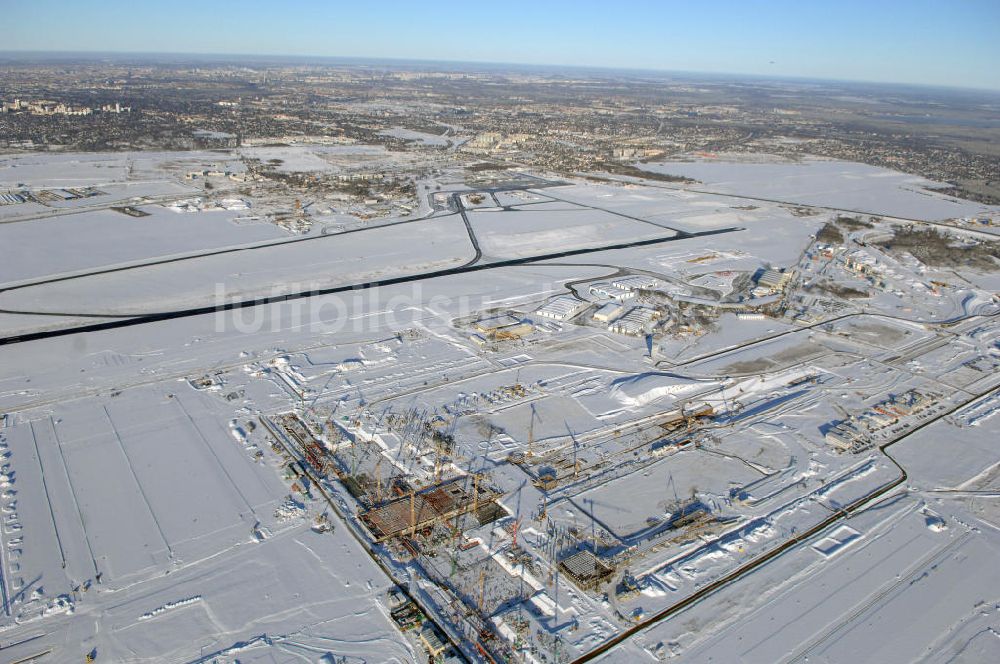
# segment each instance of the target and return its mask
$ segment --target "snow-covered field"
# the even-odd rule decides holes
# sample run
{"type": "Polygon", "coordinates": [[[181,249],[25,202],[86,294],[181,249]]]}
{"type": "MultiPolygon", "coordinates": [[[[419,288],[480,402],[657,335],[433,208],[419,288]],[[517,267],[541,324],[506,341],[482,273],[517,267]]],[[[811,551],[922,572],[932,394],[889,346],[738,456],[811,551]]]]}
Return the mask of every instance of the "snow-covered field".
{"type": "Polygon", "coordinates": [[[468,212],[468,216],[486,257],[515,258],[550,253],[555,249],[568,250],[660,237],[669,237],[673,234],[668,230],[612,215],[598,210],[582,209],[560,211],[530,210],[504,212],[499,214],[492,211],[468,212]]]}
{"type": "MultiPolygon", "coordinates": [[[[222,155],[208,151],[191,151],[187,152],[69,153],[46,153],[19,155],[0,155],[0,187],[5,189],[26,186],[33,188],[95,186],[99,187],[115,183],[165,182],[181,178],[189,170],[210,165],[215,168],[243,168],[238,162],[233,163],[222,155]]],[[[173,182],[170,186],[178,186],[182,182],[173,182]]]]}
{"type": "Polygon", "coordinates": [[[987,212],[997,214],[997,208],[934,193],[933,189],[945,186],[919,177],[857,163],[812,158],[792,163],[749,163],[727,160],[724,154],[715,159],[642,164],[643,168],[655,172],[694,178],[702,183],[694,188],[708,191],[828,207],[871,214],[931,221],[979,215],[987,212]]]}
{"type": "Polygon", "coordinates": [[[108,661],[181,661],[214,654],[256,662],[257,650],[348,654],[401,662],[412,661],[412,654],[370,597],[386,587],[386,580],[346,533],[320,535],[309,529],[311,510],[287,499],[288,490],[270,464],[256,462],[245,446],[235,439],[226,423],[239,413],[218,394],[194,391],[186,382],[167,381],[109,396],[85,397],[25,416],[13,415],[1,431],[7,462],[17,469],[6,489],[17,497],[4,500],[8,517],[4,533],[4,580],[10,617],[24,626],[41,625],[55,637],[47,641],[60,661],[73,661],[94,646],[108,661]],[[21,528],[11,529],[11,513],[21,528]]]}
{"type": "MultiPolygon", "coordinates": [[[[15,248],[0,269],[0,437],[0,660],[79,661],[95,647],[100,661],[425,662],[418,630],[402,632],[389,614],[391,586],[405,582],[424,613],[477,661],[485,661],[472,642],[489,626],[494,658],[564,661],[584,655],[629,628],[642,627],[601,661],[991,661],[997,657],[998,527],[997,304],[983,285],[993,277],[964,266],[929,271],[916,260],[870,246],[877,277],[848,272],[843,250],[816,243],[815,232],[839,213],[744,197],[846,207],[878,200],[878,213],[937,217],[957,204],[916,189],[911,177],[817,159],[800,164],[679,163],[705,184],[687,187],[577,182],[500,192],[466,213],[483,254],[483,269],[372,288],[26,341],[17,334],[154,312],[373,281],[468,264],[476,255],[462,217],[440,206],[425,218],[292,241],[274,226],[235,223],[247,210],[176,212],[145,202],[147,217],[47,207],[37,217],[0,225],[0,243],[15,248]],[[440,477],[496,493],[496,515],[458,515],[380,543],[359,515],[415,490],[410,499],[440,477]],[[336,466],[319,482],[274,423],[293,411],[336,466]],[[614,297],[653,315],[635,337],[593,314],[614,297]],[[845,421],[875,428],[871,447],[839,452],[828,433],[845,421]],[[594,552],[609,575],[589,587],[560,565],[594,552]],[[850,299],[804,285],[840,279],[872,292],[850,299]],[[593,252],[500,268],[488,262],[586,248],[593,252]],[[671,618],[652,618],[717,583],[722,586],[671,618]],[[775,290],[761,284],[765,269],[795,277],[775,290]],[[781,554],[735,578],[727,576],[788,544],[781,554]],[[629,249],[601,248],[652,237],[665,242],[629,249]],[[565,317],[540,315],[555,300],[568,303],[565,317]],[[134,264],[194,253],[212,254],[152,265],[134,264]],[[83,277],[71,273],[131,265],[126,269],[83,277]],[[19,288],[3,287],[57,276],[70,278],[19,288]]],[[[182,201],[184,172],[224,157],[213,153],[2,157],[0,177],[32,186],[59,186],[73,171],[120,201],[130,182],[163,183],[145,194],[182,201]]],[[[364,146],[243,148],[243,152],[290,172],[327,171],[385,156],[364,146]]]]}
{"type": "Polygon", "coordinates": [[[384,157],[385,151],[381,147],[358,145],[336,145],[334,146],[284,146],[250,147],[241,148],[239,152],[246,157],[256,159],[275,165],[278,170],[286,172],[312,172],[333,170],[335,164],[341,161],[358,162],[384,157]]]}
{"type": "Polygon", "coordinates": [[[995,599],[1000,591],[1000,576],[991,561],[1000,553],[996,496],[997,483],[995,434],[957,429],[941,421],[892,448],[893,457],[909,472],[910,491],[882,500],[804,548],[791,552],[682,614],[643,632],[633,643],[613,652],[601,661],[616,661],[630,652],[636,657],[669,655],[687,662],[737,657],[748,662],[865,660],[871,656],[886,661],[992,661],[1000,652],[995,637],[983,639],[1000,625],[995,599]]]}
{"type": "Polygon", "coordinates": [[[426,145],[437,146],[446,146],[449,142],[445,136],[416,131],[400,127],[396,127],[383,131],[381,134],[419,143],[426,145]]]}
{"type": "Polygon", "coordinates": [[[45,284],[0,293],[0,308],[12,311],[75,313],[81,311],[119,315],[169,310],[174,308],[214,305],[232,298],[260,297],[367,281],[460,265],[473,256],[462,222],[455,217],[390,227],[374,228],[363,233],[324,236],[309,241],[273,245],[251,250],[194,257],[187,260],[45,284]],[[412,251],[413,246],[422,246],[420,258],[414,261],[412,251]]]}
{"type": "Polygon", "coordinates": [[[148,216],[133,218],[112,210],[101,210],[0,225],[0,242],[10,250],[0,271],[0,280],[6,284],[49,276],[123,264],[181,254],[222,248],[236,244],[247,244],[286,237],[284,232],[271,224],[238,224],[233,222],[246,213],[218,211],[178,215],[158,205],[140,207],[148,216]],[[39,251],[17,250],[29,247],[45,247],[39,251]]]}

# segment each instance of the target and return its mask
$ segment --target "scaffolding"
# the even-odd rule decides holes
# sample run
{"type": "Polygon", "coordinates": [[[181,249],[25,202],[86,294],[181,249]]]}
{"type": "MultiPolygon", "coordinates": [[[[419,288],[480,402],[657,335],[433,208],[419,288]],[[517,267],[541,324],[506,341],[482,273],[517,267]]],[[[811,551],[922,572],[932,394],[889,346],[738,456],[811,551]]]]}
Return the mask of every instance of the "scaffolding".
{"type": "Polygon", "coordinates": [[[477,475],[472,493],[465,490],[460,479],[437,484],[420,491],[411,490],[409,494],[369,509],[360,515],[361,520],[368,528],[378,542],[406,535],[411,535],[425,528],[471,511],[477,515],[481,505],[493,503],[497,495],[491,491],[480,491],[477,475]]]}

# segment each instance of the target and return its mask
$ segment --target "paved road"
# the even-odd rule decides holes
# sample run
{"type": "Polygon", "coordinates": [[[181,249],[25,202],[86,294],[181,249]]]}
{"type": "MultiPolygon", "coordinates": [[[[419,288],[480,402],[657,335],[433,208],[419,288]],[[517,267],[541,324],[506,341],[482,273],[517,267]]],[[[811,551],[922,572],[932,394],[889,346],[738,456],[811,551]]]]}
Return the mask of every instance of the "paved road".
{"type": "Polygon", "coordinates": [[[216,250],[150,260],[121,266],[101,268],[94,270],[17,283],[6,287],[0,287],[0,293],[8,291],[105,274],[126,271],[146,267],[187,261],[212,256],[253,251],[282,245],[324,240],[350,234],[363,232],[385,227],[415,223],[432,219],[441,219],[453,216],[457,213],[448,213],[433,217],[421,217],[387,223],[376,223],[335,233],[324,233],[302,237],[280,239],[248,245],[224,248],[216,250]]]}
{"type": "Polygon", "coordinates": [[[650,225],[662,229],[672,230],[680,236],[689,237],[692,235],[687,231],[662,224],[646,219],[611,209],[570,200],[558,197],[546,191],[543,195],[554,200],[570,204],[579,207],[599,211],[616,216],[650,225]]]}
{"type": "Polygon", "coordinates": [[[807,530],[797,534],[774,549],[748,562],[682,600],[664,609],[647,619],[607,640],[597,648],[574,660],[571,664],[581,664],[594,660],[635,635],[693,605],[745,576],[752,571],[787,552],[801,543],[812,538],[840,520],[848,518],[902,484],[909,478],[907,472],[886,450],[891,446],[909,437],[972,402],[997,391],[1000,387],[993,387],[977,394],[915,427],[902,436],[878,448],[901,473],[897,478],[853,502],[807,530]]]}
{"type": "Polygon", "coordinates": [[[770,203],[824,211],[879,217],[885,220],[926,224],[973,234],[993,240],[997,239],[1000,235],[991,231],[954,225],[937,221],[932,221],[917,219],[870,211],[820,205],[741,194],[730,193],[697,188],[685,185],[668,185],[639,178],[628,179],[602,174],[602,176],[614,181],[629,184],[642,184],[643,186],[696,193],[725,198],[731,198],[770,203]]]}
{"type": "MultiPolygon", "coordinates": [[[[290,293],[282,295],[253,298],[216,305],[145,314],[128,318],[111,320],[39,332],[35,332],[0,338],[0,346],[89,332],[128,327],[150,323],[229,311],[252,307],[269,305],[294,300],[412,282],[422,280],[538,263],[551,260],[606,251],[656,245],[689,238],[727,233],[742,230],[739,226],[691,234],[685,237],[676,236],[635,241],[492,262],[471,264],[381,280],[290,293]]],[[[81,315],[97,316],[100,312],[88,312],[81,315]]],[[[4,312],[22,314],[31,312],[4,312]]]]}
{"type": "MultiPolygon", "coordinates": [[[[464,207],[459,199],[459,194],[471,192],[464,190],[460,192],[444,192],[451,193],[456,211],[436,215],[432,212],[427,215],[411,219],[369,223],[364,226],[335,233],[322,232],[318,235],[268,241],[247,245],[149,260],[112,267],[106,267],[89,271],[57,276],[29,281],[16,282],[12,285],[0,288],[0,292],[59,282],[146,267],[187,261],[205,257],[235,253],[250,252],[261,249],[288,244],[315,241],[392,226],[409,224],[432,219],[445,219],[460,213],[476,253],[470,265],[478,261],[482,255],[477,238],[465,213],[464,207]]],[[[522,190],[527,186],[533,188],[546,188],[561,185],[565,183],[534,178],[540,181],[536,184],[523,183],[496,187],[483,190],[488,192],[522,190]]],[[[85,212],[104,208],[96,207],[79,210],[68,210],[57,214],[47,213],[42,218],[85,212]]],[[[64,314],[68,315],[85,316],[87,314],[64,314]]],[[[27,312],[0,312],[1,313],[29,313],[27,312]]],[[[102,207],[112,207],[112,203],[102,207]]]]}
{"type": "Polygon", "coordinates": [[[465,207],[461,200],[461,194],[455,193],[451,195],[452,200],[458,211],[465,225],[471,243],[475,251],[475,256],[470,262],[465,264],[470,266],[476,264],[482,257],[482,252],[476,235],[470,221],[467,216],[465,207]]]}

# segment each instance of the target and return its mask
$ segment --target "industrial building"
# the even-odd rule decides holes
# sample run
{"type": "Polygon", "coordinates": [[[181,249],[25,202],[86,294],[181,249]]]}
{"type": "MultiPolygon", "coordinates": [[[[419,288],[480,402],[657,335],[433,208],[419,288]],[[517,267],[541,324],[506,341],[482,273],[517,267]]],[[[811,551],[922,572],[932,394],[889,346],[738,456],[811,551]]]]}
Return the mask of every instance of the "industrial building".
{"type": "Polygon", "coordinates": [[[500,329],[520,323],[519,319],[509,314],[503,314],[478,320],[474,325],[475,329],[479,332],[488,334],[493,333],[500,329]]]}
{"type": "Polygon", "coordinates": [[[891,396],[887,399],[872,406],[862,414],[854,416],[835,425],[824,436],[825,440],[840,451],[860,452],[871,447],[873,443],[871,436],[896,423],[901,419],[922,412],[934,402],[931,398],[915,390],[910,390],[902,394],[891,396]]]}
{"type": "Polygon", "coordinates": [[[855,425],[853,421],[848,420],[840,423],[826,432],[825,436],[825,440],[831,445],[839,450],[844,451],[861,447],[867,444],[867,436],[855,425]]]}
{"type": "Polygon", "coordinates": [[[604,282],[597,282],[590,286],[589,291],[592,295],[600,299],[623,300],[634,297],[635,293],[604,282]]]}
{"type": "Polygon", "coordinates": [[[791,271],[780,271],[772,269],[766,269],[761,272],[757,279],[757,285],[765,287],[774,290],[783,290],[791,280],[793,275],[791,271]]]}
{"type": "Polygon", "coordinates": [[[844,257],[844,266],[857,273],[869,276],[879,276],[883,271],[877,258],[862,249],[858,249],[844,257]]]}
{"type": "Polygon", "coordinates": [[[630,309],[625,315],[611,323],[608,327],[609,331],[628,336],[642,336],[646,331],[650,323],[656,318],[657,314],[655,310],[649,307],[643,306],[637,306],[630,309]]]}
{"type": "Polygon", "coordinates": [[[430,623],[425,623],[419,633],[419,639],[426,649],[431,658],[436,658],[449,648],[449,644],[443,637],[435,626],[430,623]]]}
{"type": "Polygon", "coordinates": [[[624,305],[612,302],[601,306],[592,316],[593,320],[599,322],[608,323],[615,319],[623,313],[624,309],[624,305]]]}
{"type": "Polygon", "coordinates": [[[473,326],[477,333],[469,337],[480,346],[489,341],[494,341],[514,339],[519,339],[529,335],[534,331],[534,325],[509,314],[504,314],[478,320],[473,326]]]}
{"type": "Polygon", "coordinates": [[[653,277],[642,275],[629,275],[629,276],[617,278],[611,282],[611,285],[624,291],[629,292],[637,290],[654,290],[658,288],[662,285],[660,281],[653,277]]]}
{"type": "Polygon", "coordinates": [[[589,550],[581,550],[567,557],[559,563],[559,567],[574,580],[577,585],[584,589],[596,588],[601,582],[610,577],[614,569],[603,562],[589,550]]]}
{"type": "Polygon", "coordinates": [[[537,315],[555,320],[568,320],[587,307],[587,303],[568,295],[563,295],[550,300],[534,311],[537,315]]]}

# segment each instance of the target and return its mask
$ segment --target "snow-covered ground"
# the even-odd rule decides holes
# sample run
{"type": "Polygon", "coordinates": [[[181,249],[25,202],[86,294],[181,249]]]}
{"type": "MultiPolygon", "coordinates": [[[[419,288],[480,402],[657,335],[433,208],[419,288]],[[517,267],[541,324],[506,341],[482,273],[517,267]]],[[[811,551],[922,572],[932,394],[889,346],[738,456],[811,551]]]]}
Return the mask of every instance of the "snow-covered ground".
{"type": "Polygon", "coordinates": [[[411,130],[400,127],[396,127],[383,131],[381,134],[419,143],[426,145],[437,146],[444,146],[448,145],[449,141],[446,136],[411,130]]]}
{"type": "Polygon", "coordinates": [[[934,193],[933,189],[946,186],[919,177],[857,163],[807,157],[800,162],[754,163],[727,160],[724,154],[716,158],[687,161],[650,163],[640,165],[650,171],[693,178],[703,183],[694,187],[698,189],[794,203],[822,206],[871,214],[931,221],[980,215],[985,213],[998,214],[998,208],[934,193]]]}
{"type": "Polygon", "coordinates": [[[0,225],[0,242],[10,250],[0,274],[0,278],[6,284],[49,276],[111,266],[193,252],[209,251],[233,245],[280,239],[288,235],[271,224],[240,224],[235,222],[246,213],[224,211],[177,215],[156,204],[139,208],[150,215],[134,218],[112,210],[102,210],[0,225]],[[45,247],[39,251],[18,250],[29,247],[45,247]]]}
{"type": "Polygon", "coordinates": [[[643,661],[674,658],[680,661],[741,661],[752,662],[881,660],[886,661],[992,661],[1000,652],[995,633],[1000,626],[996,600],[1000,593],[1000,574],[993,562],[1000,553],[998,530],[996,450],[984,448],[982,436],[970,439],[945,425],[935,425],[892,448],[892,454],[909,471],[911,489],[886,498],[815,540],[811,546],[797,548],[679,615],[640,633],[635,640],[599,660],[610,662],[633,656],[643,661]],[[962,485],[967,489],[940,490],[936,487],[962,485]],[[976,449],[968,454],[961,450],[969,445],[976,449]],[[983,471],[983,465],[992,466],[992,474],[983,471]]]}
{"type": "MultiPolygon", "coordinates": [[[[663,186],[576,183],[497,193],[500,204],[466,212],[486,261],[590,248],[590,253],[220,312],[25,341],[14,334],[216,302],[218,285],[228,298],[265,296],[415,274],[470,262],[475,254],[462,217],[447,210],[428,218],[260,247],[281,238],[273,226],[234,224],[241,211],[174,213],[150,203],[151,217],[46,208],[41,217],[0,225],[0,241],[19,250],[0,268],[2,285],[196,253],[222,253],[0,291],[0,589],[0,656],[13,662],[43,653],[53,661],[79,661],[95,647],[101,661],[426,661],[415,631],[401,632],[389,614],[393,581],[407,582],[420,607],[474,659],[484,624],[497,633],[486,645],[498,657],[575,659],[631,627],[643,627],[602,661],[992,661],[997,653],[997,450],[998,321],[988,273],[957,265],[949,274],[877,248],[889,274],[870,279],[847,271],[842,252],[820,247],[813,236],[838,213],[663,186]],[[421,490],[441,477],[496,492],[496,521],[467,515],[416,529],[410,549],[376,539],[358,515],[405,492],[394,479],[421,490]],[[626,304],[656,310],[646,337],[618,334],[592,315],[608,298],[591,284],[636,284],[626,304]],[[339,465],[317,484],[302,458],[288,463],[288,438],[269,427],[293,411],[339,465]],[[870,435],[891,447],[838,452],[827,433],[862,416],[883,427],[870,435]],[[559,564],[593,550],[610,574],[591,588],[575,581],[559,564]],[[865,298],[840,298],[801,286],[829,276],[871,291],[865,298]],[[760,272],[769,268],[794,274],[787,291],[750,295],[760,272]],[[571,315],[557,321],[536,313],[555,298],[579,300],[571,315]],[[724,580],[723,586],[669,619],[652,617],[724,580]],[[789,543],[780,555],[732,580],[727,575],[789,543]],[[885,399],[915,391],[927,402],[918,410],[885,399]],[[600,247],[652,238],[665,242],[615,251],[600,247]],[[701,238],[675,234],[727,229],[701,238]]],[[[149,155],[70,155],[3,158],[4,167],[51,187],[74,169],[95,184],[168,171],[178,179],[213,153],[149,155]]],[[[912,204],[906,177],[817,161],[779,167],[818,170],[842,207],[874,192],[894,205],[912,204]]],[[[335,170],[351,160],[383,158],[362,146],[244,148],[287,171],[335,170]]],[[[775,163],[740,172],[739,196],[771,197],[775,163]]],[[[791,177],[776,193],[813,200],[809,182],[791,177]]]]}
{"type": "Polygon", "coordinates": [[[468,216],[485,255],[498,258],[514,258],[551,253],[553,248],[568,250],[660,237],[669,237],[673,234],[668,230],[619,217],[601,211],[580,208],[575,210],[553,211],[532,209],[506,212],[500,214],[490,211],[468,212],[468,216]]]}
{"type": "Polygon", "coordinates": [[[129,270],[87,276],[77,279],[27,287],[0,293],[0,308],[11,311],[75,313],[82,311],[120,315],[169,310],[175,308],[214,305],[234,298],[263,297],[285,293],[375,280],[464,264],[473,256],[462,222],[455,217],[422,221],[397,227],[381,227],[349,235],[329,235],[303,242],[276,244],[250,250],[200,256],[177,262],[162,263],[129,270]],[[412,251],[414,246],[422,247],[420,258],[414,261],[412,251]]]}

